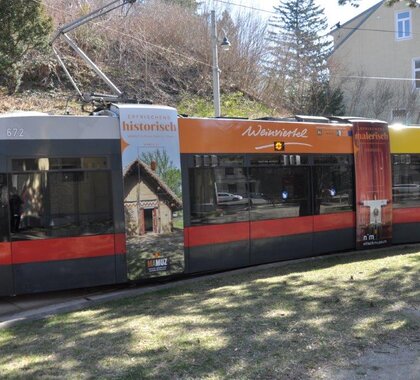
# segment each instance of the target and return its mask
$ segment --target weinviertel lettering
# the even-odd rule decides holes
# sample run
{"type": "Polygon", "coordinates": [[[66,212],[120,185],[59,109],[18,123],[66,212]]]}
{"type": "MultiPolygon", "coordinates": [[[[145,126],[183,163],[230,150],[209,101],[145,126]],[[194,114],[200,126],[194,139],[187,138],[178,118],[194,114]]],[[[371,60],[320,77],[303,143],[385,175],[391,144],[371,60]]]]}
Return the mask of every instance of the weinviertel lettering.
{"type": "Polygon", "coordinates": [[[304,138],[304,139],[308,138],[308,131],[306,128],[301,130],[298,128],[291,130],[284,129],[284,128],[280,129],[276,129],[264,128],[260,125],[256,126],[249,126],[242,134],[242,136],[259,137],[277,137],[304,138]]]}

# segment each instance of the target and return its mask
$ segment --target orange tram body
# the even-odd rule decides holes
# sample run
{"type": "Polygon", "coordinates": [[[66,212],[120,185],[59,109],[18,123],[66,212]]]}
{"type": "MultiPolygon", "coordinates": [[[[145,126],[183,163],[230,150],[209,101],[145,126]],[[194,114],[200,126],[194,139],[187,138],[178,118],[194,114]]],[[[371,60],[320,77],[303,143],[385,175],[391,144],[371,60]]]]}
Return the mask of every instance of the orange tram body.
{"type": "Polygon", "coordinates": [[[321,118],[301,117],[273,120],[178,118],[170,123],[159,107],[139,106],[128,110],[122,107],[92,116],[54,116],[32,113],[0,116],[0,296],[120,283],[166,276],[195,274],[313,256],[334,252],[369,249],[394,244],[420,242],[420,127],[390,127],[384,122],[354,118],[321,118]],[[131,157],[126,165],[123,156],[135,137],[147,149],[160,150],[158,141],[163,141],[169,153],[175,142],[160,133],[176,133],[181,189],[170,189],[155,172],[155,161],[148,166],[144,163],[147,155],[131,157]],[[180,238],[180,248],[172,248],[171,238],[167,247],[151,246],[143,238],[154,236],[161,242],[175,230],[180,238]],[[134,262],[132,250],[141,252],[139,261],[134,262]],[[149,133],[148,137],[140,137],[143,130],[149,133]]]}

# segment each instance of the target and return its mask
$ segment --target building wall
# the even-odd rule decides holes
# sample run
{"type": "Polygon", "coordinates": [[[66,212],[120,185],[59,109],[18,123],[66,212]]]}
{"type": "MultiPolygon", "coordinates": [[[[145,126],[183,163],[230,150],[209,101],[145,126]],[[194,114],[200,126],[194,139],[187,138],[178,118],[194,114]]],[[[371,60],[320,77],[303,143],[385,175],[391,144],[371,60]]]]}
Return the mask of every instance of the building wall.
{"type": "Polygon", "coordinates": [[[132,174],[124,178],[125,197],[124,201],[125,205],[126,229],[129,236],[140,234],[143,229],[144,231],[143,221],[144,213],[140,210],[145,209],[155,209],[158,211],[155,212],[156,218],[157,233],[167,233],[172,232],[172,213],[170,207],[161,200],[159,200],[158,196],[146,183],[142,181],[138,184],[138,179],[136,175],[132,174]],[[139,199],[140,203],[138,203],[138,193],[139,195],[139,199]]]}
{"type": "MultiPolygon", "coordinates": [[[[420,58],[420,9],[409,9],[404,1],[392,7],[381,6],[374,12],[368,18],[343,44],[339,46],[351,30],[346,29],[356,27],[360,21],[360,17],[350,23],[343,25],[343,29],[337,29],[333,32],[334,44],[337,48],[332,55],[329,62],[334,83],[340,85],[344,89],[347,112],[352,113],[356,112],[361,116],[377,117],[390,120],[391,116],[391,110],[404,108],[413,110],[418,103],[417,92],[412,93],[413,87],[413,58],[420,58]],[[405,40],[397,40],[395,32],[396,28],[396,13],[405,10],[411,12],[411,27],[412,37],[405,40]],[[378,79],[380,77],[389,79],[378,79]]],[[[414,118],[419,115],[412,115],[414,118]]]]}
{"type": "Polygon", "coordinates": [[[160,226],[160,230],[159,233],[171,233],[172,231],[172,213],[170,209],[164,202],[160,202],[159,207],[160,226]]]}

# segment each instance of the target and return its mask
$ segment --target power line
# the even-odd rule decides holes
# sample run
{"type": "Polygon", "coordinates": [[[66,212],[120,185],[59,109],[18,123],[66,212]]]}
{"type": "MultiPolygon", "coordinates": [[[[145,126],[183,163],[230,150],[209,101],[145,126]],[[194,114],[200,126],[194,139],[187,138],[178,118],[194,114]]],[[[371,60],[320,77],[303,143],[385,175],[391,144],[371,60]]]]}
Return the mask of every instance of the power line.
{"type": "MultiPolygon", "coordinates": [[[[352,28],[340,26],[338,27],[337,27],[336,31],[341,29],[343,30],[347,30],[356,31],[354,30],[365,31],[374,32],[387,33],[398,34],[398,31],[394,30],[380,29],[359,28],[352,28]]],[[[410,32],[410,35],[420,34],[420,32],[410,32]]]]}
{"type": "MultiPolygon", "coordinates": [[[[225,4],[244,8],[254,10],[259,12],[270,13],[268,14],[278,15],[278,13],[274,11],[270,11],[263,9],[251,6],[235,3],[225,0],[212,0],[215,2],[221,3],[225,4]]],[[[341,27],[340,23],[336,24],[337,29],[336,30],[342,29],[343,30],[356,30],[365,31],[376,32],[391,33],[396,34],[399,32],[395,30],[378,29],[360,28],[351,28],[342,26],[341,27]]],[[[410,35],[413,35],[420,34],[420,32],[410,32],[410,35]]],[[[322,35],[325,36],[331,33],[326,33],[328,34],[322,35]]]]}
{"type": "MultiPolygon", "coordinates": [[[[190,56],[185,55],[169,48],[154,44],[148,41],[143,38],[141,39],[130,34],[125,33],[119,30],[114,29],[108,26],[103,25],[98,22],[91,22],[95,25],[99,25],[103,28],[121,35],[135,41],[144,43],[150,46],[198,63],[208,67],[212,69],[212,65],[190,56]]],[[[366,76],[348,75],[350,76],[334,75],[330,74],[331,77],[346,79],[369,79],[378,80],[401,81],[413,81],[413,78],[384,77],[376,76],[366,76]]],[[[217,2],[248,8],[254,10],[275,14],[277,13],[257,8],[234,3],[223,0],[212,0],[217,2]]],[[[360,28],[355,28],[341,27],[338,29],[351,30],[357,30],[377,32],[396,33],[396,31],[389,30],[360,28]]],[[[37,3],[42,4],[52,9],[63,13],[63,9],[59,8],[43,3],[42,0],[31,0],[37,3]]],[[[69,15],[74,15],[70,12],[64,12],[69,15]]],[[[410,32],[413,34],[420,34],[418,33],[410,32]]]]}
{"type": "Polygon", "coordinates": [[[263,9],[251,6],[235,3],[229,1],[221,0],[213,0],[213,1],[224,4],[231,5],[248,9],[271,14],[277,15],[277,13],[273,11],[270,11],[263,9]]]}

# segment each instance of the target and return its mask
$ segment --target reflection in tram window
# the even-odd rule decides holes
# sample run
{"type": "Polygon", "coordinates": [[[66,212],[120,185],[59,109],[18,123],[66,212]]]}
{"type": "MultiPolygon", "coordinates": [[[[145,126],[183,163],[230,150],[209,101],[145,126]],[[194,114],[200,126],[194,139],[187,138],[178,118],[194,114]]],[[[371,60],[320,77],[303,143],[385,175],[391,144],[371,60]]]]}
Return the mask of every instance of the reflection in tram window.
{"type": "Polygon", "coordinates": [[[420,155],[411,155],[405,154],[403,155],[393,155],[393,183],[392,187],[393,199],[393,208],[417,207],[420,206],[420,155]]]}
{"type": "Polygon", "coordinates": [[[353,170],[352,166],[346,165],[333,165],[335,166],[326,165],[324,166],[318,166],[314,168],[315,214],[326,214],[354,210],[353,170]]]}
{"type": "Polygon", "coordinates": [[[228,223],[242,221],[247,221],[249,218],[249,201],[247,195],[247,182],[246,171],[243,165],[243,158],[239,156],[220,156],[217,161],[220,166],[216,167],[203,167],[190,169],[191,222],[191,224],[205,224],[228,223]]]}
{"type": "Polygon", "coordinates": [[[56,157],[52,158],[34,158],[12,159],[12,165],[13,171],[37,171],[60,170],[91,169],[106,169],[108,166],[108,162],[106,157],[71,157],[59,158],[56,157]]]}
{"type": "Polygon", "coordinates": [[[110,174],[104,171],[70,172],[51,172],[12,174],[9,183],[10,194],[9,198],[11,214],[11,231],[13,240],[21,240],[54,237],[63,237],[94,234],[108,233],[113,232],[111,195],[110,188],[110,174]]]}
{"type": "Polygon", "coordinates": [[[258,220],[306,216],[311,214],[311,210],[309,192],[309,167],[257,167],[250,169],[250,192],[251,216],[252,220],[258,220]]]}

